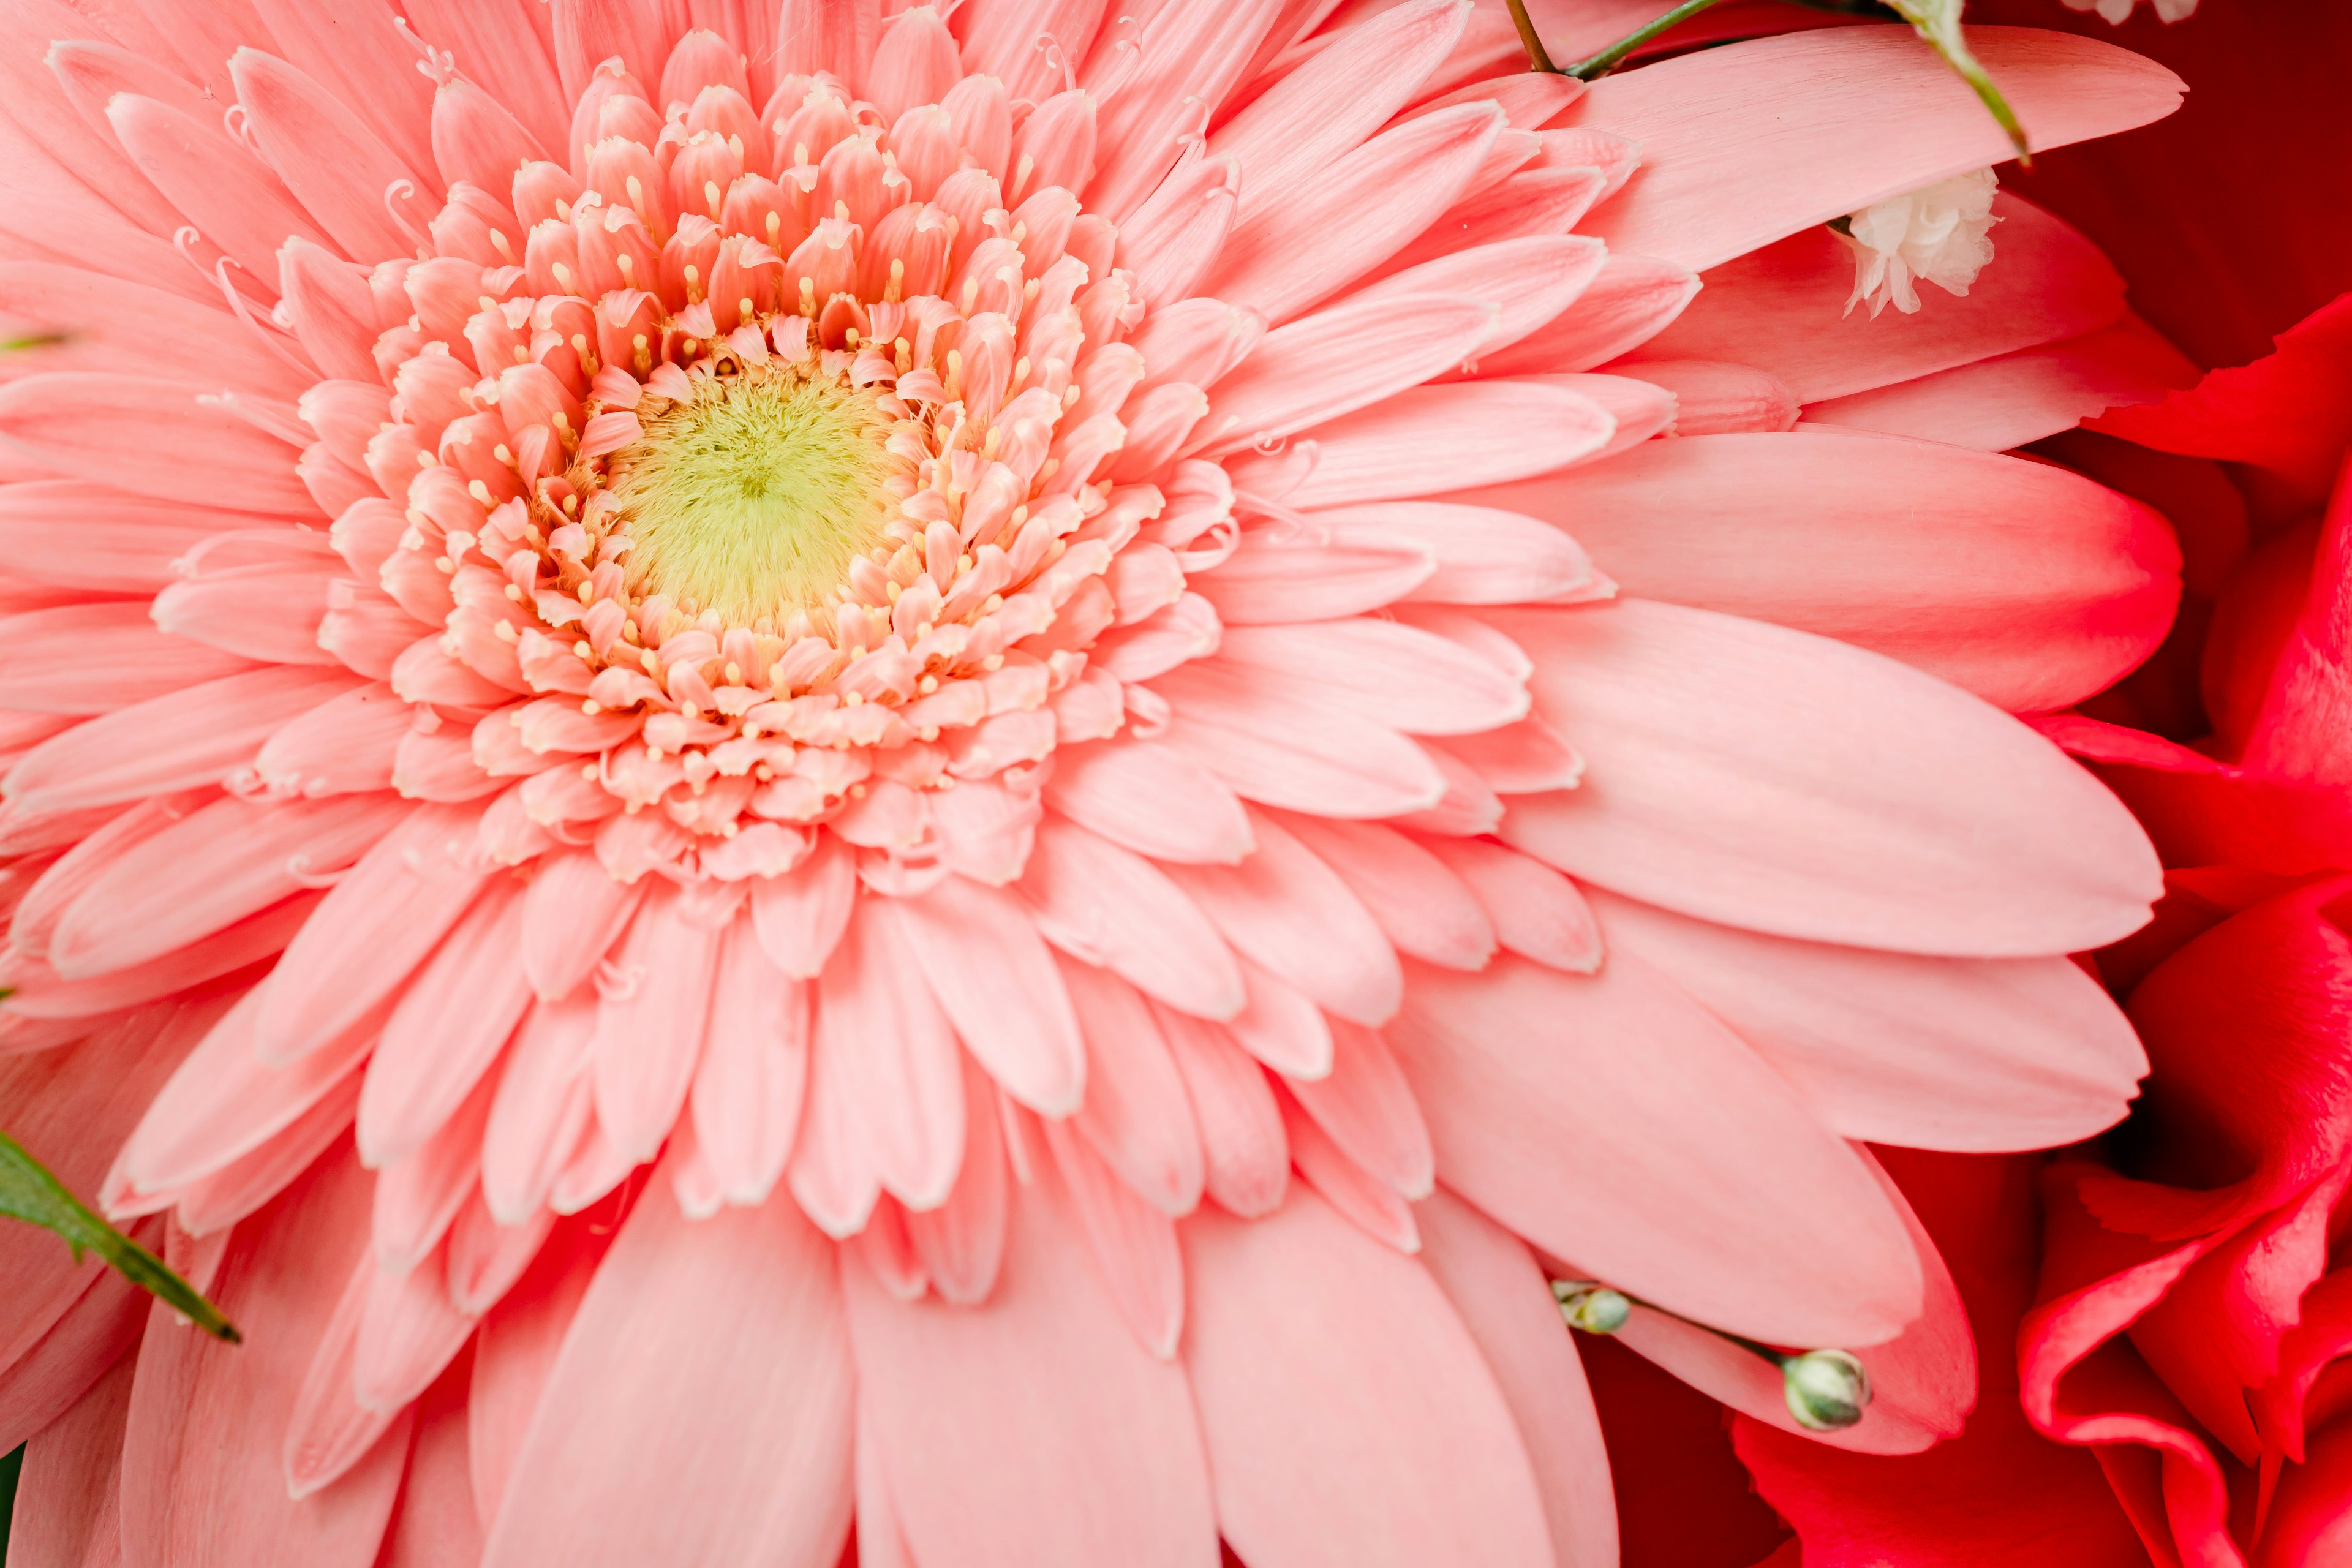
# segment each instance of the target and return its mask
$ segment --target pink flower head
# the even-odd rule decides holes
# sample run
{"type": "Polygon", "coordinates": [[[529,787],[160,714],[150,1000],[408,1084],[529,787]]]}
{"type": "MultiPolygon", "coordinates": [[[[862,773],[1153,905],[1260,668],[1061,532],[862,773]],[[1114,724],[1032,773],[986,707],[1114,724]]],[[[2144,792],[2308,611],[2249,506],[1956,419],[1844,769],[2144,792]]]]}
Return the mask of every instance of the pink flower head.
{"type": "MultiPolygon", "coordinates": [[[[1738,1403],[1778,1402],[1700,1329],[1861,1353],[1881,1394],[1847,1445],[1916,1448],[1955,1428],[1969,1395],[1968,1330],[1937,1252],[1860,1142],[1980,1151],[2070,1141],[2116,1120],[2143,1064],[2124,1019],[2065,957],[2141,924],[2158,873],[2129,815],[2011,710],[2064,707],[2136,664],[2170,617],[2177,559],[2161,519],[2071,474],[1983,451],[2011,383],[2137,341],[2096,252],[2021,202],[1968,298],[1842,321],[1852,262],[1822,223],[2002,157],[2000,134],[1903,29],[1857,29],[1716,50],[1601,84],[1514,74],[1508,23],[1458,0],[1357,7],[971,0],[959,10],[520,0],[159,2],[11,18],[8,309],[63,333],[0,386],[10,620],[3,1115],[215,1293],[248,1341],[233,1352],[161,1327],[76,1405],[141,1321],[119,1289],[26,1250],[8,1329],[17,1418],[84,1435],[27,1465],[66,1520],[118,1516],[131,1561],[834,1563],[852,1525],[866,1561],[1176,1563],[1489,1563],[1606,1561],[1613,1543],[1599,1436],[1544,1267],[1638,1296],[1627,1342],[1738,1403]]],[[[2109,47],[2026,33],[1981,47],[2048,144],[2166,113],[2175,81],[2109,47]]]]}

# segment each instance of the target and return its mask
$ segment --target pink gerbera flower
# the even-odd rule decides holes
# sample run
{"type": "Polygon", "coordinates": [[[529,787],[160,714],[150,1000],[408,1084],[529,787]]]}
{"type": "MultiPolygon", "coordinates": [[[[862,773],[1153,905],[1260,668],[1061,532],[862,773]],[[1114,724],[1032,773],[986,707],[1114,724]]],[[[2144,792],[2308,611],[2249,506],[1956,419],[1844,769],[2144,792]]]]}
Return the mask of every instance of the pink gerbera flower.
{"type": "MultiPolygon", "coordinates": [[[[1599,1563],[1614,1551],[1599,1432],[1538,1258],[1639,1297],[1628,1339],[1732,1400],[1780,1405],[1689,1320],[1779,1346],[1858,1351],[1881,1395],[1847,1443],[1913,1448],[1956,1426],[1971,1363],[1949,1279],[1860,1142],[1981,1150],[2068,1142],[2116,1119],[2143,1063],[2126,1025],[2064,955],[2137,926],[2159,881],[2131,817],[2010,710],[2061,708],[2137,664],[2169,619],[2176,558],[2160,518],[2057,468],[1979,452],[2147,361],[2110,272],[2071,230],[2013,201],[1968,298],[1842,320],[1853,258],[1822,224],[2002,157],[2002,136],[1906,32],[1864,28],[1713,51],[1602,84],[1515,74],[1508,19],[1465,5],[970,0],[959,10],[583,0],[168,0],[68,9],[28,0],[0,23],[0,302],[61,342],[10,363],[0,418],[17,481],[0,490],[9,925],[0,1121],[169,1252],[246,1330],[236,1350],[177,1331],[30,1233],[0,1235],[10,1289],[0,1447],[34,1429],[26,1527],[156,1563],[834,1563],[853,1524],[865,1563],[1210,1563],[1221,1536],[1253,1564],[1599,1563]]],[[[1994,34],[1981,51],[2045,145],[2165,113],[2178,84],[2103,44],[1994,34]]]]}

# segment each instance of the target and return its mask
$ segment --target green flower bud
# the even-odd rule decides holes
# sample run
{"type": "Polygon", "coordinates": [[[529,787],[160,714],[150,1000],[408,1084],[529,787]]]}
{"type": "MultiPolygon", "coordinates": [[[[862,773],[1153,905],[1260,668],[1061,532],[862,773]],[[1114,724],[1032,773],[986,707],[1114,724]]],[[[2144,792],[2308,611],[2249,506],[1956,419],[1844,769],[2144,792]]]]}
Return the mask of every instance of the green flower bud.
{"type": "Polygon", "coordinates": [[[1612,1334],[1622,1327],[1630,1315],[1631,1302],[1623,1294],[1593,1281],[1554,1280],[1551,1288],[1565,1320],[1570,1326],[1595,1334],[1612,1334]]]}
{"type": "Polygon", "coordinates": [[[1821,1348],[1782,1361],[1785,1403],[1800,1426],[1812,1431],[1835,1431],[1859,1423],[1873,1396],[1866,1370],[1857,1357],[1843,1350],[1821,1348]]]}

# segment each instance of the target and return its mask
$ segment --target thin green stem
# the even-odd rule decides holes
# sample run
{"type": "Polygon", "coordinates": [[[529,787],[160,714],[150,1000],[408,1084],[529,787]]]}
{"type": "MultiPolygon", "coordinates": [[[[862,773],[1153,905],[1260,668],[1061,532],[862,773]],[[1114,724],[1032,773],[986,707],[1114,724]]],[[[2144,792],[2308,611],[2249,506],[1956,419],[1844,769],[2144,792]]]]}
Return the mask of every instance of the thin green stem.
{"type": "Polygon", "coordinates": [[[1563,74],[1550,59],[1522,0],[1507,0],[1509,9],[1529,61],[1530,70],[1549,74],[1563,74]]]}
{"type": "Polygon", "coordinates": [[[1634,50],[1674,27],[1718,4],[1721,0],[1685,0],[1680,5],[1592,56],[1566,68],[1566,74],[1582,80],[1593,80],[1612,71],[1634,50]]]}

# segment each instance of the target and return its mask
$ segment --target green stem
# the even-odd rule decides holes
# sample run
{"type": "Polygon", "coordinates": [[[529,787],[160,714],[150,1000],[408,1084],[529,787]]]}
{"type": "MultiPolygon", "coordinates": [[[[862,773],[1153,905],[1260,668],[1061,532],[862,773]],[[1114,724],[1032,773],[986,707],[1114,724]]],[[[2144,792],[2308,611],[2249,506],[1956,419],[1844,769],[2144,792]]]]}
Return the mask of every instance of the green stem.
{"type": "Polygon", "coordinates": [[[1636,49],[1674,27],[1718,4],[1721,0],[1685,0],[1680,5],[1584,60],[1568,67],[1565,73],[1580,80],[1593,80],[1611,72],[1636,49]]]}
{"type": "Polygon", "coordinates": [[[1507,0],[1510,12],[1528,56],[1531,71],[1548,74],[1561,74],[1559,68],[1551,61],[1522,0],[1507,0]]]}

